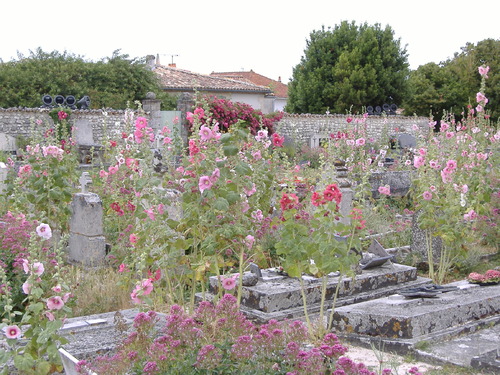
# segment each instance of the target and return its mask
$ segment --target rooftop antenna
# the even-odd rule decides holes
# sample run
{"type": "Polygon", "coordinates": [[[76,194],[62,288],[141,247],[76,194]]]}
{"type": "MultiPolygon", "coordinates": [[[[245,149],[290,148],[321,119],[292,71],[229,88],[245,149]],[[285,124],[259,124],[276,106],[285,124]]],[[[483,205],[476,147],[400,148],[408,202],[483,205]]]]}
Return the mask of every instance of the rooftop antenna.
{"type": "Polygon", "coordinates": [[[174,59],[174,57],[178,57],[180,55],[176,54],[158,54],[158,56],[170,56],[171,58],[171,64],[168,65],[170,66],[175,66],[174,59]]]}

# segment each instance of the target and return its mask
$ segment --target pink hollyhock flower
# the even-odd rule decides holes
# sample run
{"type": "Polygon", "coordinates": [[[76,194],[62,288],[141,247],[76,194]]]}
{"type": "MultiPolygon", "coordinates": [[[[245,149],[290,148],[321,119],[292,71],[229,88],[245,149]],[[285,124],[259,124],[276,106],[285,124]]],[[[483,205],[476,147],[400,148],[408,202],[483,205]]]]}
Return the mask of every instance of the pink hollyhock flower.
{"type": "Polygon", "coordinates": [[[428,124],[429,128],[433,128],[432,129],[436,126],[437,122],[435,121],[430,122],[428,124]]]}
{"type": "Polygon", "coordinates": [[[29,273],[30,269],[29,267],[29,263],[27,259],[23,259],[22,258],[21,263],[23,267],[23,269],[25,273],[29,273]]]}
{"type": "Polygon", "coordinates": [[[179,122],[179,117],[177,116],[175,116],[172,121],[173,124],[178,124],[179,122]]]}
{"type": "Polygon", "coordinates": [[[28,165],[21,166],[18,172],[18,177],[22,178],[25,174],[27,176],[31,175],[32,168],[31,165],[27,164],[28,165]]]}
{"type": "Polygon", "coordinates": [[[116,166],[110,166],[108,169],[109,174],[116,174],[118,172],[119,168],[119,167],[115,165],[116,166]]]}
{"type": "Polygon", "coordinates": [[[104,171],[105,170],[100,170],[99,175],[101,178],[106,178],[108,176],[108,172],[104,171]]]}
{"type": "Polygon", "coordinates": [[[142,292],[143,295],[148,295],[152,292],[154,287],[153,288],[152,280],[150,279],[145,279],[143,280],[142,280],[140,285],[142,292]]]}
{"type": "Polygon", "coordinates": [[[138,304],[142,303],[142,301],[138,296],[138,292],[139,291],[135,290],[130,294],[131,299],[134,304],[138,304]]]}
{"type": "Polygon", "coordinates": [[[479,92],[476,95],[476,100],[478,103],[485,102],[483,103],[487,104],[489,100],[487,99],[483,93],[479,92]]]}
{"type": "Polygon", "coordinates": [[[477,214],[472,208],[468,213],[464,214],[464,220],[468,221],[472,221],[477,218],[478,215],[477,214]]]}
{"type": "Polygon", "coordinates": [[[212,183],[216,183],[217,181],[220,177],[220,172],[219,168],[215,168],[215,169],[210,177],[210,179],[212,183]]]}
{"type": "Polygon", "coordinates": [[[449,129],[449,125],[447,123],[443,122],[442,122],[440,127],[440,131],[443,132],[444,132],[449,129]]]}
{"type": "Polygon", "coordinates": [[[356,144],[357,146],[361,146],[365,145],[365,140],[364,138],[360,138],[356,140],[356,144]]]}
{"type": "Polygon", "coordinates": [[[349,116],[350,117],[347,117],[346,121],[348,122],[346,123],[351,123],[353,119],[353,118],[349,116]]]}
{"type": "Polygon", "coordinates": [[[52,291],[54,291],[56,293],[62,292],[61,291],[62,289],[60,285],[59,284],[57,285],[52,288],[51,287],[52,291]]]}
{"type": "Polygon", "coordinates": [[[231,290],[235,288],[236,284],[236,279],[233,277],[226,277],[221,280],[222,287],[226,290],[231,290]]]}
{"type": "Polygon", "coordinates": [[[155,215],[153,209],[145,209],[144,211],[150,219],[154,221],[155,219],[155,215]]]}
{"type": "Polygon", "coordinates": [[[139,238],[136,234],[133,233],[129,235],[129,239],[130,243],[135,244],[137,243],[139,238]]]}
{"type": "Polygon", "coordinates": [[[206,190],[210,189],[213,185],[213,182],[212,182],[210,177],[208,176],[201,176],[199,180],[199,182],[198,186],[201,193],[202,193],[206,190]]]}
{"type": "Polygon", "coordinates": [[[138,165],[139,164],[138,160],[137,160],[133,158],[126,158],[125,161],[126,166],[129,168],[131,168],[138,165]]]}
{"type": "Polygon", "coordinates": [[[58,114],[58,118],[60,121],[65,119],[69,116],[68,115],[67,113],[63,111],[59,111],[58,114]]]}
{"type": "Polygon", "coordinates": [[[123,264],[120,264],[118,271],[120,273],[127,272],[128,269],[127,268],[126,264],[122,263],[123,264]]]}
{"type": "Polygon", "coordinates": [[[274,147],[283,147],[284,139],[284,137],[279,135],[280,134],[274,133],[272,136],[272,142],[274,147]]]}
{"type": "Polygon", "coordinates": [[[247,235],[245,238],[245,244],[247,245],[248,249],[252,249],[253,245],[255,241],[255,240],[254,236],[250,235],[247,235]]]}
{"type": "Polygon", "coordinates": [[[348,146],[353,146],[355,145],[355,141],[350,139],[348,139],[347,138],[346,143],[348,146]]]}
{"type": "Polygon", "coordinates": [[[434,192],[438,189],[433,185],[432,185],[428,188],[433,192],[434,192]]]}
{"type": "Polygon", "coordinates": [[[265,141],[267,139],[268,135],[268,131],[264,129],[262,129],[258,131],[256,137],[255,137],[257,141],[265,141]]]}
{"type": "Polygon", "coordinates": [[[163,142],[164,146],[166,144],[171,144],[172,142],[172,138],[168,137],[164,137],[163,142]]]}
{"type": "Polygon", "coordinates": [[[36,227],[36,232],[38,235],[46,240],[50,239],[52,237],[52,233],[51,229],[49,225],[44,223],[42,223],[36,227]]]}
{"type": "Polygon", "coordinates": [[[333,201],[333,200],[338,204],[340,204],[342,198],[342,194],[340,190],[336,184],[331,184],[327,186],[323,192],[323,196],[326,201],[333,201]]]}
{"type": "Polygon", "coordinates": [[[425,164],[425,158],[421,156],[415,156],[414,158],[414,162],[413,164],[415,168],[419,168],[425,164]]]}
{"type": "Polygon", "coordinates": [[[146,118],[142,117],[137,117],[135,124],[136,129],[143,129],[147,127],[148,121],[146,118]]]}
{"type": "Polygon", "coordinates": [[[258,160],[262,159],[261,151],[259,150],[255,151],[253,154],[252,152],[252,158],[253,156],[254,160],[258,160]]]}
{"type": "Polygon", "coordinates": [[[55,317],[53,313],[49,311],[46,311],[44,314],[47,318],[49,321],[54,321],[55,319],[55,317]]]}
{"type": "Polygon", "coordinates": [[[425,191],[422,196],[423,196],[423,199],[428,201],[432,200],[433,195],[432,194],[430,191],[425,191]]]}
{"type": "Polygon", "coordinates": [[[200,107],[197,107],[194,111],[194,115],[195,115],[200,119],[204,118],[205,116],[204,109],[200,107]]]}
{"type": "Polygon", "coordinates": [[[244,188],[245,194],[249,197],[253,195],[256,191],[256,186],[254,182],[252,188],[248,189],[244,188]]]}
{"type": "Polygon", "coordinates": [[[381,194],[390,196],[388,195],[390,195],[390,186],[386,185],[387,186],[381,186],[378,188],[378,192],[381,194]]]}
{"type": "Polygon", "coordinates": [[[24,293],[25,294],[29,294],[31,290],[32,285],[31,284],[30,285],[27,281],[22,284],[22,289],[24,293]]]}
{"type": "Polygon", "coordinates": [[[429,161],[429,163],[430,167],[435,169],[438,168],[438,162],[434,160],[433,160],[429,161]]]}
{"type": "Polygon", "coordinates": [[[313,192],[312,196],[311,197],[311,203],[315,206],[317,207],[326,203],[326,201],[323,196],[323,195],[317,192],[313,192]]]}
{"type": "Polygon", "coordinates": [[[63,308],[64,304],[64,302],[60,296],[53,296],[48,299],[46,303],[49,310],[59,310],[63,308]]]}
{"type": "Polygon", "coordinates": [[[66,292],[62,298],[63,302],[66,303],[69,299],[69,298],[73,296],[72,293],[68,292],[67,294],[66,292]]]}
{"type": "Polygon", "coordinates": [[[200,128],[199,135],[202,141],[208,141],[214,137],[214,135],[211,129],[204,125],[203,124],[200,128]]]}
{"type": "Polygon", "coordinates": [[[186,120],[192,125],[194,121],[194,114],[191,112],[186,112],[186,120]]]}
{"type": "Polygon", "coordinates": [[[263,214],[261,210],[259,209],[260,210],[253,211],[251,214],[252,218],[253,218],[258,221],[262,221],[263,219],[263,214]]]}
{"type": "Polygon", "coordinates": [[[5,328],[5,334],[8,339],[17,339],[21,337],[22,333],[20,328],[16,325],[10,325],[5,328]]]}
{"type": "Polygon", "coordinates": [[[143,131],[140,129],[136,129],[133,134],[134,134],[134,138],[136,143],[138,144],[142,143],[142,139],[144,136],[143,131]]]}
{"type": "Polygon", "coordinates": [[[427,154],[427,150],[424,148],[420,148],[418,151],[420,156],[425,156],[427,154]]]}
{"type": "Polygon", "coordinates": [[[455,134],[455,132],[446,132],[446,138],[449,139],[453,138],[455,134]]]}
{"type": "Polygon", "coordinates": [[[483,106],[479,105],[476,106],[476,111],[479,112],[483,112],[484,109],[483,106]]]}
{"type": "Polygon", "coordinates": [[[453,171],[457,168],[457,164],[456,160],[448,160],[446,167],[448,169],[451,171],[453,171]]]}
{"type": "Polygon", "coordinates": [[[36,276],[40,276],[42,275],[44,271],[44,267],[43,263],[39,262],[34,262],[32,268],[32,273],[38,275],[36,276]]]}
{"type": "Polygon", "coordinates": [[[480,75],[487,79],[488,78],[487,73],[488,73],[490,68],[488,67],[490,66],[483,67],[485,66],[480,66],[479,68],[478,66],[478,71],[480,75]]]}

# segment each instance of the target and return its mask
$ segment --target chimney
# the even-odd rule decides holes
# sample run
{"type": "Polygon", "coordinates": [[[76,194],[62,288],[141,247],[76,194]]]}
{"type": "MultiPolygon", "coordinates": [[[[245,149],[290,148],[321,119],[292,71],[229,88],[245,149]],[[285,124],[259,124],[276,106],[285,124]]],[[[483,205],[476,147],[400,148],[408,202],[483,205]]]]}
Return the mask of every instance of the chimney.
{"type": "Polygon", "coordinates": [[[278,77],[278,82],[281,82],[281,76],[278,77]]]}
{"type": "Polygon", "coordinates": [[[156,66],[159,66],[160,65],[160,61],[159,54],[157,54],[156,57],[156,66]]]}
{"type": "Polygon", "coordinates": [[[170,63],[169,62],[168,67],[172,68],[176,68],[176,63],[170,63]]]}

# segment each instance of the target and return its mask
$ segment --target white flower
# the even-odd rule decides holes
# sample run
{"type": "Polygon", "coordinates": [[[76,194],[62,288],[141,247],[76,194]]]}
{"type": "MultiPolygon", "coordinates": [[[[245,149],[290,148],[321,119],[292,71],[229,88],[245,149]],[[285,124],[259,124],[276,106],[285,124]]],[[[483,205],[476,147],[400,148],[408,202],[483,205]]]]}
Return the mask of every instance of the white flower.
{"type": "Polygon", "coordinates": [[[36,232],[38,235],[46,240],[50,239],[52,237],[52,233],[51,229],[49,225],[44,223],[42,223],[36,228],[36,232]]]}

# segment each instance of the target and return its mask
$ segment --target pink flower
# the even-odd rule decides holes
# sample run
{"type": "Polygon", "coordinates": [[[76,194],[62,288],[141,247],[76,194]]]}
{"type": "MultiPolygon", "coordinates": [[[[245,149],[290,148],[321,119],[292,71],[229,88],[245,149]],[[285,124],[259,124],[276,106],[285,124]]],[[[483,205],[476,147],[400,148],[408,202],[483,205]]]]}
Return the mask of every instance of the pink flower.
{"type": "Polygon", "coordinates": [[[272,136],[272,140],[273,146],[278,147],[283,147],[284,139],[284,137],[279,135],[280,134],[274,133],[272,136]]]}
{"type": "Polygon", "coordinates": [[[55,319],[55,317],[53,313],[49,311],[46,311],[44,314],[47,318],[49,321],[54,321],[55,319]]]}
{"type": "Polygon", "coordinates": [[[137,243],[139,238],[136,234],[132,233],[131,235],[130,233],[129,239],[130,243],[135,244],[137,243]]]}
{"type": "Polygon", "coordinates": [[[214,137],[214,135],[211,129],[204,125],[203,124],[200,128],[199,134],[202,141],[208,141],[214,137]]]}
{"type": "Polygon", "coordinates": [[[138,304],[142,303],[142,301],[139,297],[138,299],[138,294],[136,290],[134,290],[130,295],[131,299],[133,303],[138,304]]]}
{"type": "Polygon", "coordinates": [[[154,221],[155,219],[155,215],[153,209],[145,209],[144,211],[150,219],[154,221]]]}
{"type": "Polygon", "coordinates": [[[213,183],[211,180],[212,179],[208,176],[201,176],[199,180],[199,182],[198,186],[201,193],[202,193],[206,190],[210,189],[212,187],[213,183]]]}
{"type": "Polygon", "coordinates": [[[119,273],[122,273],[127,271],[127,267],[126,264],[122,263],[121,263],[118,270],[119,273]]]}
{"type": "Polygon", "coordinates": [[[476,100],[478,103],[485,102],[483,103],[487,104],[489,100],[487,99],[483,93],[479,92],[476,95],[476,100]]]}
{"type": "Polygon", "coordinates": [[[245,238],[245,242],[248,248],[248,249],[252,249],[253,245],[255,241],[255,240],[254,236],[250,235],[247,235],[245,238]]]}
{"type": "Polygon", "coordinates": [[[47,303],[47,308],[50,310],[59,310],[63,308],[64,304],[64,302],[60,296],[53,296],[48,299],[46,305],[47,303]]]}
{"type": "Polygon", "coordinates": [[[418,151],[420,155],[421,156],[425,156],[427,154],[427,150],[424,148],[420,148],[418,151]]]}
{"type": "Polygon", "coordinates": [[[197,107],[194,111],[194,115],[195,115],[200,119],[204,118],[205,116],[204,109],[200,107],[197,107]]]}
{"type": "Polygon", "coordinates": [[[490,68],[488,67],[490,66],[483,67],[485,66],[480,66],[479,68],[478,66],[478,71],[480,75],[487,79],[488,78],[487,73],[488,73],[490,68]]]}
{"type": "Polygon", "coordinates": [[[226,290],[230,290],[234,289],[236,285],[236,281],[235,278],[231,277],[226,277],[222,279],[221,284],[222,282],[222,287],[226,290]]]}
{"type": "Polygon", "coordinates": [[[425,160],[424,157],[420,156],[415,156],[414,159],[414,163],[413,163],[415,168],[418,168],[424,165],[425,164],[425,160]]]}
{"type": "Polygon", "coordinates": [[[477,214],[472,208],[468,213],[464,214],[463,218],[467,221],[472,221],[477,218],[478,215],[477,214]]]}
{"type": "Polygon", "coordinates": [[[71,296],[72,298],[72,295],[69,291],[67,294],[66,292],[62,298],[63,302],[66,303],[71,296]]]}
{"type": "Polygon", "coordinates": [[[442,122],[440,127],[440,131],[443,132],[444,132],[449,129],[449,125],[447,123],[443,122],[442,122]]]}
{"type": "Polygon", "coordinates": [[[259,150],[258,150],[253,153],[252,152],[252,156],[256,161],[262,159],[261,151],[259,150]]]}
{"type": "Polygon", "coordinates": [[[386,185],[387,186],[381,186],[378,188],[378,192],[381,194],[390,196],[388,195],[390,195],[390,186],[386,185]]]}
{"type": "Polygon", "coordinates": [[[8,339],[18,339],[20,336],[21,338],[22,333],[20,329],[17,325],[10,325],[12,326],[7,326],[5,329],[5,334],[8,339]]]}
{"type": "Polygon", "coordinates": [[[65,119],[69,116],[68,115],[67,113],[63,111],[59,111],[58,114],[58,118],[60,121],[65,119]]]}
{"type": "Polygon", "coordinates": [[[52,233],[51,229],[49,225],[44,223],[42,223],[36,227],[36,232],[38,235],[46,240],[50,239],[52,237],[52,233]]]}
{"type": "Polygon", "coordinates": [[[44,271],[44,267],[43,263],[39,262],[34,262],[32,268],[32,273],[38,275],[36,276],[40,276],[42,275],[44,271]]]}
{"type": "Polygon", "coordinates": [[[22,289],[24,293],[25,294],[29,294],[31,290],[32,285],[31,284],[30,285],[27,281],[22,284],[22,289]]]}
{"type": "Polygon", "coordinates": [[[29,263],[27,259],[22,259],[21,262],[25,273],[29,273],[30,269],[29,268],[29,263]]]}
{"type": "Polygon", "coordinates": [[[186,112],[186,117],[187,121],[191,124],[193,124],[194,120],[194,114],[191,112],[186,112]]]}
{"type": "Polygon", "coordinates": [[[347,116],[347,120],[346,118],[347,123],[351,123],[353,119],[351,119],[353,118],[349,116],[348,118],[347,116]]]}
{"type": "Polygon", "coordinates": [[[153,285],[151,279],[143,279],[140,286],[141,288],[143,296],[144,295],[149,295],[153,290],[153,285]]]}
{"type": "Polygon", "coordinates": [[[172,142],[172,138],[168,137],[164,137],[163,142],[163,144],[171,144],[172,142]]]}
{"type": "Polygon", "coordinates": [[[254,182],[253,185],[251,189],[248,189],[244,188],[245,193],[248,197],[253,195],[256,191],[256,186],[254,182]]]}
{"type": "Polygon", "coordinates": [[[148,121],[146,118],[142,117],[137,117],[135,124],[136,129],[143,129],[147,127],[148,121]]]}
{"type": "Polygon", "coordinates": [[[257,141],[265,141],[267,139],[268,135],[268,131],[264,129],[262,129],[257,132],[257,136],[255,137],[257,141]]]}
{"type": "Polygon", "coordinates": [[[360,138],[356,140],[356,144],[357,146],[361,146],[365,145],[365,140],[364,138],[360,138]]]}
{"type": "Polygon", "coordinates": [[[215,168],[214,172],[213,170],[211,177],[210,175],[210,179],[212,183],[212,184],[217,182],[217,181],[220,177],[220,172],[219,168],[215,168]]]}
{"type": "Polygon", "coordinates": [[[56,293],[62,292],[61,291],[62,289],[60,285],[59,284],[57,285],[52,288],[51,287],[52,291],[54,291],[56,293]]]}
{"type": "Polygon", "coordinates": [[[476,111],[479,112],[483,112],[484,109],[483,106],[479,105],[476,106],[476,111]]]}
{"type": "Polygon", "coordinates": [[[119,167],[115,165],[116,166],[110,166],[108,169],[109,174],[112,174],[110,175],[117,173],[119,169],[119,167]]]}
{"type": "Polygon", "coordinates": [[[104,171],[105,170],[100,170],[99,175],[101,178],[106,178],[108,176],[108,172],[104,171]]]}
{"type": "Polygon", "coordinates": [[[446,167],[448,169],[451,171],[453,171],[457,168],[457,164],[456,160],[448,160],[446,167]]]}
{"type": "Polygon", "coordinates": [[[430,167],[435,169],[438,168],[438,164],[436,160],[433,160],[429,161],[429,163],[430,167]]]}
{"type": "Polygon", "coordinates": [[[423,199],[428,201],[432,200],[433,195],[432,194],[430,191],[425,191],[422,196],[423,196],[423,199]]]}
{"type": "Polygon", "coordinates": [[[262,221],[263,219],[263,214],[261,210],[259,209],[260,210],[253,211],[251,214],[252,218],[258,221],[262,221]]]}

